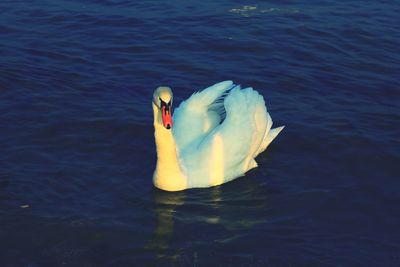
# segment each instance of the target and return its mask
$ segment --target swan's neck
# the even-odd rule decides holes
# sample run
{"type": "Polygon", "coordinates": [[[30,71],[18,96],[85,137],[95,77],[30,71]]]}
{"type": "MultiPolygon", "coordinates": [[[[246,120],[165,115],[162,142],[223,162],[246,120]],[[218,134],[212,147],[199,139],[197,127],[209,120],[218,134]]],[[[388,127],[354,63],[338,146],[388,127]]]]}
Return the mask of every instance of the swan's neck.
{"type": "Polygon", "coordinates": [[[155,171],[153,177],[153,181],[155,186],[161,189],[169,191],[177,191],[182,190],[187,188],[187,180],[185,176],[182,172],[179,164],[175,141],[172,133],[172,129],[168,130],[163,126],[162,121],[161,114],[159,108],[152,102],[154,117],[155,138],[157,153],[157,163],[155,171]]]}

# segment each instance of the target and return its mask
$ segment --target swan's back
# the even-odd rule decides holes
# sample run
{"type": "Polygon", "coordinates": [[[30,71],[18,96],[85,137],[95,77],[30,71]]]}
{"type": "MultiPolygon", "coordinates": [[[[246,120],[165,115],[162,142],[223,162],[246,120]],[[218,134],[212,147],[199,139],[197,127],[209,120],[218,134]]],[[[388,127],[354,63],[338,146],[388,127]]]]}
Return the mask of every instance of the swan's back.
{"type": "Polygon", "coordinates": [[[254,159],[258,154],[265,150],[268,145],[284,127],[281,127],[271,130],[272,121],[267,111],[263,97],[257,92],[251,88],[241,90],[239,86],[235,86],[227,95],[223,100],[223,106],[225,109],[226,117],[222,123],[215,126],[212,130],[201,135],[189,145],[180,150],[180,159],[185,172],[187,173],[189,187],[206,187],[221,184],[243,175],[249,170],[257,166],[257,164],[254,159]]]}

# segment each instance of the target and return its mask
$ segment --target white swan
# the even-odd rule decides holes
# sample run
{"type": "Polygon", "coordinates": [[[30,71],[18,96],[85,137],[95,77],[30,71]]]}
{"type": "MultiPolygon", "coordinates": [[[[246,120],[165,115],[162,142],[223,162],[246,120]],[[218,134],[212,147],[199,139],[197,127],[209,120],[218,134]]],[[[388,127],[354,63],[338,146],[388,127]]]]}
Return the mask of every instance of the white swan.
{"type": "Polygon", "coordinates": [[[257,162],[253,159],[266,148],[285,126],[272,129],[272,119],[267,111],[263,97],[257,92],[251,88],[242,89],[231,81],[225,81],[216,84],[200,92],[194,94],[176,109],[172,119],[172,109],[173,97],[171,89],[167,87],[159,87],[154,91],[152,104],[154,115],[154,123],[157,154],[157,163],[153,178],[154,185],[162,190],[171,191],[177,191],[191,188],[216,186],[243,175],[250,169],[257,167],[257,162]]]}

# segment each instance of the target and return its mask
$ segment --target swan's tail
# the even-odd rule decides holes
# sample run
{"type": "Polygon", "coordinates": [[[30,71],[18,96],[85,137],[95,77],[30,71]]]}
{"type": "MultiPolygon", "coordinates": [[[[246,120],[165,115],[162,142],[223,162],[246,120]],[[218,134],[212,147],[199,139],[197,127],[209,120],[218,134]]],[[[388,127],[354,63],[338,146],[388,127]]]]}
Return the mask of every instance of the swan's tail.
{"type": "MultiPolygon", "coordinates": [[[[255,154],[250,159],[246,172],[258,166],[257,162],[253,159],[258,155],[264,151],[268,146],[276,137],[283,129],[286,126],[281,126],[273,129],[269,129],[269,130],[267,134],[264,137],[263,141],[261,145],[255,154]]],[[[271,128],[270,127],[272,126],[272,121],[268,113],[268,122],[267,127],[271,128]]]]}
{"type": "Polygon", "coordinates": [[[255,157],[259,154],[262,153],[277,136],[284,128],[286,126],[282,126],[272,129],[271,128],[272,124],[272,120],[268,113],[268,117],[267,130],[266,135],[265,135],[262,143],[259,148],[254,157],[255,157]]]}
{"type": "Polygon", "coordinates": [[[283,130],[285,126],[281,126],[270,130],[264,141],[264,142],[266,145],[266,147],[274,140],[279,133],[283,130]]]}

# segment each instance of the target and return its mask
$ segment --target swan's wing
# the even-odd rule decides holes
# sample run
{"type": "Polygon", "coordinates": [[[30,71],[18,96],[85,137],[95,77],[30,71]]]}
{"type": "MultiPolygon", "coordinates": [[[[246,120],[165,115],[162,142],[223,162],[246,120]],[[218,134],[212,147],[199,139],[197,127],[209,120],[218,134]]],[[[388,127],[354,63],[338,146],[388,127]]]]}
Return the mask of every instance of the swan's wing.
{"type": "Polygon", "coordinates": [[[250,169],[256,167],[257,164],[254,159],[258,154],[264,150],[281,129],[271,130],[272,124],[272,120],[267,111],[263,97],[257,92],[251,88],[241,90],[238,85],[229,92],[224,101],[224,106],[226,110],[226,119],[204,138],[197,146],[187,150],[183,157],[185,165],[193,178],[190,182],[192,185],[201,187],[220,184],[242,175],[250,169]]]}
{"type": "Polygon", "coordinates": [[[223,151],[225,162],[225,179],[229,179],[243,174],[249,169],[249,165],[256,165],[254,159],[258,150],[261,146],[264,138],[272,125],[272,121],[267,111],[263,97],[256,91],[251,88],[247,88],[242,90],[237,85],[225,99],[224,104],[226,111],[226,118],[222,124],[217,128],[213,136],[209,136],[213,140],[220,138],[224,142],[223,151]]]}
{"type": "Polygon", "coordinates": [[[272,120],[270,115],[267,111],[264,99],[259,93],[251,88],[247,88],[242,90],[237,85],[226,98],[224,102],[226,113],[226,120],[216,129],[215,134],[209,137],[214,143],[217,138],[222,139],[224,144],[223,148],[224,166],[224,182],[228,181],[238,176],[242,175],[249,170],[257,166],[255,159],[257,155],[266,149],[266,148],[284,127],[272,129],[272,120]]]}
{"type": "Polygon", "coordinates": [[[174,124],[173,131],[174,138],[178,148],[182,151],[187,146],[212,131],[220,122],[224,115],[223,96],[226,91],[232,88],[233,84],[232,81],[224,81],[209,87],[200,92],[194,94],[188,99],[180,104],[178,108],[174,111],[173,120],[174,124]]]}

